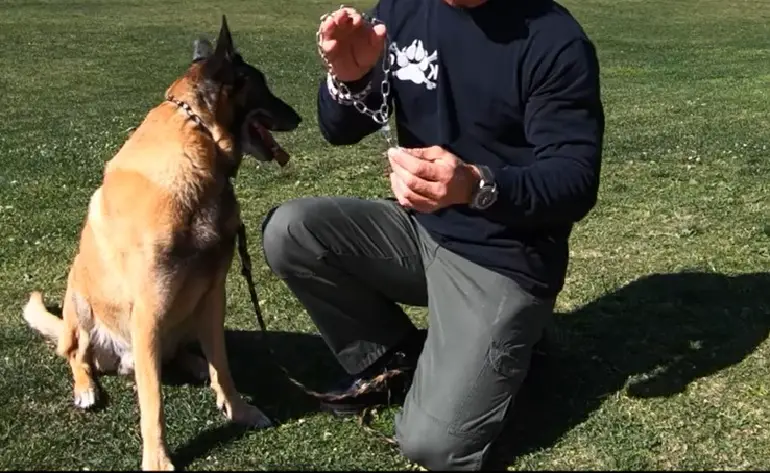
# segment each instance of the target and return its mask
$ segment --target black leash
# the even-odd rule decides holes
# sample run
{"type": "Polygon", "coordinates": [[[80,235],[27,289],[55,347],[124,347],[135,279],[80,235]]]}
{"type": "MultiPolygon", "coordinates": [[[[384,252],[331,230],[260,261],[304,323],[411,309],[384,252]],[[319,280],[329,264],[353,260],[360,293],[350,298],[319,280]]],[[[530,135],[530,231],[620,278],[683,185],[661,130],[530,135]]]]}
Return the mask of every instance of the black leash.
{"type": "MultiPolygon", "coordinates": [[[[364,394],[372,389],[386,387],[387,380],[401,373],[401,370],[389,370],[377,376],[370,381],[361,385],[354,393],[336,395],[316,392],[310,389],[301,382],[292,377],[286,368],[279,362],[269,342],[267,329],[259,302],[258,296],[253,278],[251,260],[248,250],[247,239],[245,224],[240,223],[237,233],[237,239],[238,251],[241,263],[241,274],[245,278],[248,288],[250,297],[265,344],[272,358],[273,363],[282,371],[288,380],[306,394],[320,401],[333,402],[345,399],[351,399],[364,394]]],[[[365,408],[359,417],[359,425],[367,431],[375,435],[392,447],[397,447],[397,443],[391,438],[370,426],[371,418],[371,409],[365,408]]]]}
{"type": "MultiPolygon", "coordinates": [[[[306,394],[320,401],[333,402],[345,399],[353,399],[368,392],[373,389],[377,389],[383,387],[387,388],[386,383],[388,379],[401,373],[401,370],[389,370],[379,375],[368,382],[362,384],[356,391],[346,394],[335,395],[320,393],[307,388],[304,384],[292,377],[286,368],[279,362],[267,338],[268,334],[260,306],[256,289],[252,274],[251,258],[248,252],[247,238],[245,224],[241,222],[237,231],[237,239],[238,251],[241,262],[241,273],[246,280],[251,300],[265,344],[275,364],[284,374],[288,380],[306,394]]],[[[190,105],[169,95],[166,100],[180,107],[195,124],[213,137],[211,131],[199,116],[195,113],[190,105]]],[[[369,426],[371,409],[364,409],[359,418],[359,425],[379,437],[391,446],[397,446],[394,440],[369,426]]],[[[230,191],[234,194],[232,183],[228,180],[230,191]]],[[[128,129],[129,133],[133,133],[133,129],[128,129]]]]}

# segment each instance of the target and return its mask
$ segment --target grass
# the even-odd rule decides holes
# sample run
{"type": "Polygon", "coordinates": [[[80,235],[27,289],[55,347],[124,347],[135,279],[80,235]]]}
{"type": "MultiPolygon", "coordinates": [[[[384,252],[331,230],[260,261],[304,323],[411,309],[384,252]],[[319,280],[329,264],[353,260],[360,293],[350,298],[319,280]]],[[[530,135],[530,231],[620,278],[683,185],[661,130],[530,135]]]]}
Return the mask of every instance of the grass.
{"type": "MultiPolygon", "coordinates": [[[[507,445],[513,469],[761,469],[770,467],[770,343],[766,340],[770,326],[770,196],[769,162],[770,4],[763,0],[565,0],[597,45],[603,70],[603,90],[608,122],[600,200],[593,213],[575,229],[568,283],[558,302],[557,330],[563,340],[546,370],[526,386],[507,445]]],[[[312,386],[330,379],[337,370],[300,305],[268,271],[259,252],[259,221],[270,207],[297,195],[340,194],[373,197],[389,193],[377,153],[383,145],[374,137],[358,147],[339,149],[324,144],[315,125],[315,92],[322,71],[313,46],[318,17],[338,5],[326,0],[223,1],[216,8],[203,1],[89,0],[74,2],[5,0],[0,9],[0,269],[0,469],[136,469],[140,461],[138,410],[130,379],[110,377],[101,380],[109,396],[105,409],[83,414],[72,408],[69,368],[21,322],[21,308],[30,290],[43,289],[52,304],[59,303],[90,193],[98,186],[103,165],[190,59],[192,40],[199,34],[215,35],[224,11],[244,56],[264,68],[273,88],[306,118],[302,128],[280,138],[295,158],[287,171],[246,160],[237,182],[265,311],[282,361],[312,386]]],[[[410,465],[351,422],[331,419],[290,389],[250,337],[256,328],[244,283],[233,270],[228,287],[228,337],[237,385],[282,424],[275,429],[245,432],[225,426],[206,387],[177,383],[164,387],[170,449],[179,466],[194,469],[400,469],[410,465]]],[[[390,433],[395,410],[385,410],[376,419],[377,428],[390,433]]],[[[410,309],[419,325],[424,325],[424,310],[410,309]]]]}

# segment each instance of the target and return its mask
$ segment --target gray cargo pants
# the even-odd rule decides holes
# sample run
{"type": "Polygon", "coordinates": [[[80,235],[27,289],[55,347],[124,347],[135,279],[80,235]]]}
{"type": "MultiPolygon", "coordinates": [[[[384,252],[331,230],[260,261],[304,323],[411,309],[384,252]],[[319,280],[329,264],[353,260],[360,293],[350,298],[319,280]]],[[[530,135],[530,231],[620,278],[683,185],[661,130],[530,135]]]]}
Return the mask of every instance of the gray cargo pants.
{"type": "Polygon", "coordinates": [[[540,300],[523,291],[515,282],[440,247],[406,210],[390,200],[371,201],[352,198],[308,198],[290,201],[270,211],[263,225],[263,247],[268,265],[285,282],[305,308],[341,364],[351,375],[359,373],[417,329],[397,304],[429,307],[429,332],[401,413],[396,416],[396,439],[404,456],[430,470],[482,470],[491,447],[501,431],[507,414],[529,367],[532,347],[538,341],[553,310],[554,300],[540,300]]]}

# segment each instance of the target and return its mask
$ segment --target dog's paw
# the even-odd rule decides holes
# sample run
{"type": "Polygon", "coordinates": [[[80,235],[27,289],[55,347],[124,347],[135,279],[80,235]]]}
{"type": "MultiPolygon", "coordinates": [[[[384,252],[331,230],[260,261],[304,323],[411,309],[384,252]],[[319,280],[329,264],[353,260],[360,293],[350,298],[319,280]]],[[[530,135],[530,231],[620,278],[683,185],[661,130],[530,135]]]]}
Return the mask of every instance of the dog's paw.
{"type": "Polygon", "coordinates": [[[135,372],[135,364],[134,359],[132,353],[125,353],[119,361],[119,365],[117,369],[119,375],[126,376],[132,376],[135,372]]]}
{"type": "Polygon", "coordinates": [[[143,471],[173,471],[176,469],[165,451],[160,451],[156,453],[146,453],[143,455],[142,468],[143,471]]]}
{"type": "Polygon", "coordinates": [[[91,386],[86,389],[81,390],[74,393],[74,405],[81,409],[89,409],[93,407],[96,403],[98,399],[98,390],[93,386],[91,386]]]}
{"type": "Polygon", "coordinates": [[[225,410],[226,417],[232,422],[237,424],[259,429],[266,428],[272,426],[272,421],[257,407],[247,403],[245,401],[241,401],[232,406],[229,412],[225,410]]]}

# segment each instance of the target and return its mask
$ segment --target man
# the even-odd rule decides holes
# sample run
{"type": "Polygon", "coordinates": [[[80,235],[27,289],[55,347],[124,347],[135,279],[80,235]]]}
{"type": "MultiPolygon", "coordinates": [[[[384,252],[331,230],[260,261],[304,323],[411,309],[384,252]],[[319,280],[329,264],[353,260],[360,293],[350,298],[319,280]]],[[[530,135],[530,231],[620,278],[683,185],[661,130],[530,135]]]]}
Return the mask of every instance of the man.
{"type": "Polygon", "coordinates": [[[371,111],[381,110],[382,50],[392,40],[388,111],[394,108],[399,147],[388,150],[393,199],[311,198],[289,201],[270,212],[263,227],[263,244],[267,263],[303,304],[334,354],[353,379],[350,395],[384,370],[398,368],[412,376],[391,378],[388,389],[371,391],[331,408],[339,413],[395,398],[398,389],[408,390],[396,422],[396,440],[405,457],[431,470],[477,470],[483,468],[529,367],[533,346],[540,340],[564,281],[568,262],[568,241],[573,224],[587,215],[597,200],[604,126],[597,57],[591,42],[568,11],[549,0],[381,0],[371,14],[382,22],[373,27],[354,8],[341,9],[325,19],[319,29],[320,49],[330,68],[330,76],[319,85],[318,116],[322,135],[333,145],[353,145],[381,126],[350,104],[358,99],[371,111]],[[428,338],[413,325],[397,303],[429,307],[428,338]]]}

